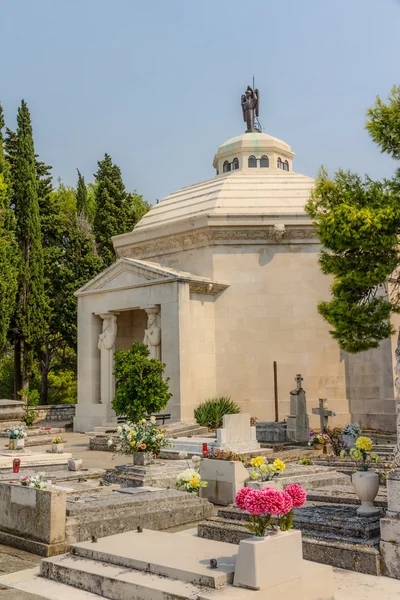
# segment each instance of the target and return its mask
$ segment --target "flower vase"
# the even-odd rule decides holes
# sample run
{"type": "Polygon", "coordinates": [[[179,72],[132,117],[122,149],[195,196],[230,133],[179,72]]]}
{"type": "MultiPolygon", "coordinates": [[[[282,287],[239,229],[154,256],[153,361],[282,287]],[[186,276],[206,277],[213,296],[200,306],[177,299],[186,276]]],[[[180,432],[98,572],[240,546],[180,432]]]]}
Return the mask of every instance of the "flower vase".
{"type": "Polygon", "coordinates": [[[320,452],[323,452],[324,448],[324,444],[321,444],[318,443],[314,444],[314,449],[320,452]]]}
{"type": "Polygon", "coordinates": [[[373,471],[356,471],[351,478],[353,487],[356,494],[361,502],[361,506],[357,510],[357,515],[362,516],[379,512],[378,508],[374,506],[373,502],[379,490],[379,476],[377,472],[373,471]]]}
{"type": "Polygon", "coordinates": [[[23,438],[19,438],[15,440],[15,449],[20,449],[24,448],[25,444],[25,439],[23,438]]]}
{"type": "Polygon", "coordinates": [[[139,466],[145,466],[149,465],[153,463],[153,454],[150,452],[133,452],[133,464],[139,466]]]}
{"type": "Polygon", "coordinates": [[[356,437],[349,434],[342,434],[342,438],[343,442],[344,443],[346,448],[350,450],[350,449],[354,447],[358,436],[356,437]]]}
{"type": "Polygon", "coordinates": [[[9,450],[13,450],[12,451],[16,449],[16,443],[15,445],[16,440],[14,439],[9,439],[9,450]]]}
{"type": "Polygon", "coordinates": [[[64,451],[64,443],[58,443],[60,444],[52,443],[51,448],[52,453],[63,453],[64,451]]]}

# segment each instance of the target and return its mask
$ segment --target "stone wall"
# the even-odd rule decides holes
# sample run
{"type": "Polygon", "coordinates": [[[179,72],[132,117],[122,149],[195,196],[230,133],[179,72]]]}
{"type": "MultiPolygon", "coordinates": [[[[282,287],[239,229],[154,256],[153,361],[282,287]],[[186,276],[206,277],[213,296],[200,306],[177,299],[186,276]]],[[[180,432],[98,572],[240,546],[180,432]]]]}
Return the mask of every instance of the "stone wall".
{"type": "Polygon", "coordinates": [[[48,556],[65,552],[66,492],[59,490],[42,490],[4,483],[0,483],[0,543],[6,545],[44,556],[48,556]]]}
{"type": "Polygon", "coordinates": [[[64,404],[59,405],[42,405],[34,407],[36,414],[36,421],[42,420],[47,421],[73,421],[75,414],[76,405],[64,404]]]}

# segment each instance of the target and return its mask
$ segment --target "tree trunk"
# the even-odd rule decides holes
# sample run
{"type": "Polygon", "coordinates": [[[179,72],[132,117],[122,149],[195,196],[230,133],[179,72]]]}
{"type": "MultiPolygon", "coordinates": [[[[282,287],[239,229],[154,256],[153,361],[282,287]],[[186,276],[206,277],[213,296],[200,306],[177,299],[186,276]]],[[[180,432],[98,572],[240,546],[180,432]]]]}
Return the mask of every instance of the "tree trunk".
{"type": "Polygon", "coordinates": [[[50,353],[46,345],[46,349],[43,352],[41,356],[40,365],[41,379],[40,400],[40,404],[43,405],[48,403],[48,376],[50,369],[50,353]]]}
{"type": "Polygon", "coordinates": [[[22,387],[22,372],[21,349],[21,340],[19,336],[16,336],[14,343],[14,400],[21,400],[19,392],[21,391],[22,387]]]}

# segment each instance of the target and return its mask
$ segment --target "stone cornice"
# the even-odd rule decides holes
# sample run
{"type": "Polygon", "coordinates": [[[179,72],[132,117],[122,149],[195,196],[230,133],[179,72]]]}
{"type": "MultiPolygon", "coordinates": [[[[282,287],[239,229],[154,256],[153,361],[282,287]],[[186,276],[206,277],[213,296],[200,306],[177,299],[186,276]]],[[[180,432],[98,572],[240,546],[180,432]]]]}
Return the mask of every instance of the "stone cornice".
{"type": "Polygon", "coordinates": [[[116,249],[118,256],[129,258],[146,258],[160,256],[184,250],[209,246],[230,245],[287,244],[320,244],[315,234],[312,224],[304,224],[283,226],[282,220],[275,224],[252,227],[247,226],[205,227],[192,231],[188,231],[139,242],[133,243],[120,244],[116,249]]]}

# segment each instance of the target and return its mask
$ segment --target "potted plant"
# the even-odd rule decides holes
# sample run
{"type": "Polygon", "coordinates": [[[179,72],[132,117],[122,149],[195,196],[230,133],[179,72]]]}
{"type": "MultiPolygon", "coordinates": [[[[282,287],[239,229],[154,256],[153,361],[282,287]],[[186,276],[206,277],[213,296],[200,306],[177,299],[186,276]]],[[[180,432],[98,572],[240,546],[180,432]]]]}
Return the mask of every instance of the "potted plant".
{"type": "Polygon", "coordinates": [[[52,441],[51,447],[51,451],[54,453],[62,453],[64,450],[64,442],[62,438],[60,437],[54,437],[52,441]]]}
{"type": "Polygon", "coordinates": [[[293,509],[302,506],[306,500],[306,491],[297,484],[290,484],[283,492],[269,487],[258,491],[247,487],[240,489],[236,496],[236,504],[239,509],[247,512],[250,516],[250,521],[246,526],[253,536],[240,542],[235,571],[234,585],[249,587],[253,589],[263,589],[268,578],[268,585],[273,586],[300,576],[302,571],[302,544],[300,531],[290,531],[293,526],[293,509]],[[290,569],[286,570],[279,567],[284,559],[290,557],[290,569]],[[268,569],[249,569],[249,564],[268,565],[268,569]]]}
{"type": "Polygon", "coordinates": [[[286,466],[284,462],[279,459],[275,459],[270,465],[264,456],[259,456],[251,459],[250,464],[252,468],[250,472],[250,477],[251,481],[246,484],[247,487],[251,487],[257,489],[271,487],[278,489],[282,489],[278,479],[279,475],[286,470],[286,466]]]}
{"type": "Polygon", "coordinates": [[[147,465],[154,461],[154,456],[159,454],[161,448],[172,445],[165,437],[165,431],[158,428],[154,417],[151,417],[149,421],[142,419],[136,424],[128,422],[118,427],[117,432],[117,443],[115,448],[116,452],[133,455],[133,464],[143,466],[147,465]]]}
{"type": "Polygon", "coordinates": [[[373,445],[372,441],[369,437],[360,436],[355,443],[355,447],[350,449],[349,451],[343,450],[340,455],[342,459],[349,455],[355,462],[357,467],[357,471],[353,473],[351,477],[354,490],[361,502],[361,507],[356,510],[359,515],[366,515],[374,512],[378,509],[372,504],[379,490],[379,474],[374,471],[370,471],[369,467],[371,463],[379,464],[380,458],[377,453],[371,452],[373,445]]]}
{"type": "Polygon", "coordinates": [[[23,427],[13,426],[8,430],[9,448],[11,450],[15,450],[24,448],[24,444],[27,433],[23,427]]]}
{"type": "Polygon", "coordinates": [[[343,441],[346,448],[350,449],[354,447],[356,439],[360,436],[362,432],[360,426],[357,424],[346,424],[344,428],[343,428],[341,432],[343,441]]]}

